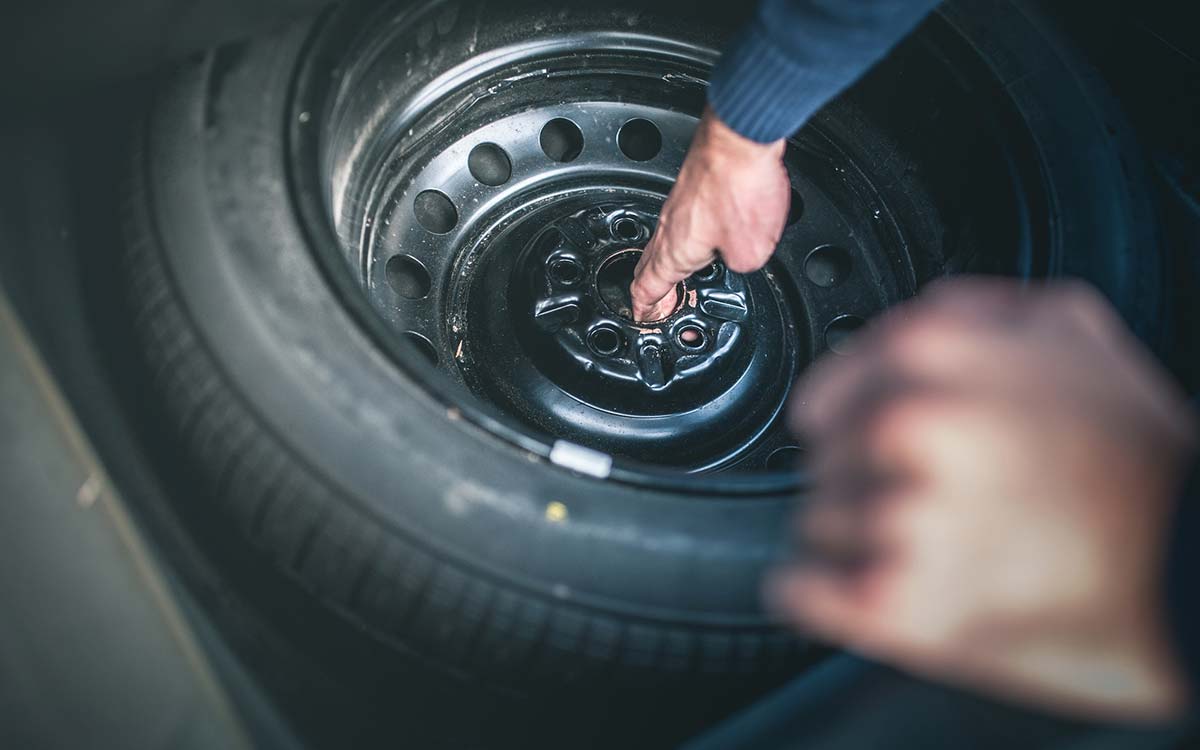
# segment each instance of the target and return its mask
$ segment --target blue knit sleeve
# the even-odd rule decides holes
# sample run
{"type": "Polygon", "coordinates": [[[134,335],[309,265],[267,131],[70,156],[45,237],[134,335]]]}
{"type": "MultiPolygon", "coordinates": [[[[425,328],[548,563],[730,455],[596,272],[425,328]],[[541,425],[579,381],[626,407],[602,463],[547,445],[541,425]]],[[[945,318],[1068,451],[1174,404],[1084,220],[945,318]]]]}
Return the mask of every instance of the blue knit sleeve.
{"type": "Polygon", "coordinates": [[[709,91],[709,102],[719,119],[746,138],[765,143],[791,135],[819,109],[867,71],[939,3],[929,0],[761,0],[753,19],[736,36],[715,69],[709,91]]]}

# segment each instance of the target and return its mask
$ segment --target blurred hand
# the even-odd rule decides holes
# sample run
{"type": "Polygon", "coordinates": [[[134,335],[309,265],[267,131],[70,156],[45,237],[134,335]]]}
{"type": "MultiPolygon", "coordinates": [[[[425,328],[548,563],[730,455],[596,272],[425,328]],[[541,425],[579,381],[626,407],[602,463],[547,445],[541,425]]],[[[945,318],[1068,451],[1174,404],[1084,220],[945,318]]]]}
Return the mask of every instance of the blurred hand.
{"type": "Polygon", "coordinates": [[[1186,706],[1187,690],[1170,649],[1160,596],[1166,527],[1195,439],[1190,407],[1101,297],[1077,283],[1026,289],[1005,281],[963,280],[935,285],[918,300],[895,310],[861,333],[850,356],[828,356],[811,370],[794,397],[794,426],[812,442],[816,491],[799,520],[799,532],[811,556],[771,578],[768,599],[795,625],[855,650],[927,676],[983,690],[998,696],[1078,714],[1128,719],[1155,719],[1175,716],[1186,706]]]}
{"type": "Polygon", "coordinates": [[[640,321],[653,321],[666,317],[674,310],[676,284],[711,263],[719,254],[726,266],[736,272],[750,272],[764,266],[779,240],[789,207],[790,187],[783,161],[784,141],[762,144],[746,139],[727,127],[709,110],[703,115],[676,182],[663,207],[655,234],[647,245],[637,267],[631,289],[634,317],[640,321]]]}

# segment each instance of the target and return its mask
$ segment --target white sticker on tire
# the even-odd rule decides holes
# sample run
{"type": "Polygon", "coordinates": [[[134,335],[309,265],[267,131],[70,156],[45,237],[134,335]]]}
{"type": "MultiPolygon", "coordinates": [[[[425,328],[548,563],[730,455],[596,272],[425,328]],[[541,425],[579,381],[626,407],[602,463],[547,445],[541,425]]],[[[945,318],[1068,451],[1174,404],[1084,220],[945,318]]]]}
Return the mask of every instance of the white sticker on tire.
{"type": "Polygon", "coordinates": [[[598,451],[563,440],[557,440],[552,447],[549,458],[552,463],[581,473],[603,479],[608,477],[611,471],[613,460],[609,454],[598,451]]]}

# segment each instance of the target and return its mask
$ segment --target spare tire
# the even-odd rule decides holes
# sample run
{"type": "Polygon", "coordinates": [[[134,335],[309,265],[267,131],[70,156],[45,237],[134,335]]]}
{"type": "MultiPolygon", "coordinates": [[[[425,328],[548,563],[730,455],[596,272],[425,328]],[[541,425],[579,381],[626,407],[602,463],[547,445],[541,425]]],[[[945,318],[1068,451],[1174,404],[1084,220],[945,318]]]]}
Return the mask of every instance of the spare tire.
{"type": "MultiPolygon", "coordinates": [[[[515,2],[351,5],[273,37],[222,49],[182,67],[160,93],[135,151],[129,189],[127,276],[157,411],[183,457],[204,504],[186,509],[248,543],[260,564],[302,588],[314,606],[333,613],[347,639],[370,636],[397,657],[434,663],[472,684],[579,705],[599,688],[689,708],[776,682],[805,663],[803,644],[773,628],[758,603],[762,571],[785,551],[787,513],[804,482],[781,468],[801,452],[778,418],[793,376],[863,320],[944,274],[973,270],[1031,277],[1071,274],[1094,282],[1152,343],[1163,327],[1162,259],[1136,147],[1096,79],[1026,3],[953,1],[793,140],[788,151],[798,213],[774,265],[758,275],[696,278],[700,297],[729,303],[680,311],[679,324],[698,328],[699,350],[661,330],[664,366],[611,354],[640,334],[584,290],[565,324],[525,325],[557,288],[616,261],[593,254],[648,234],[703,103],[704,78],[734,21],[729,9],[591,7],[515,2]]],[[[267,607],[274,596],[257,576],[234,582],[267,607]]]]}

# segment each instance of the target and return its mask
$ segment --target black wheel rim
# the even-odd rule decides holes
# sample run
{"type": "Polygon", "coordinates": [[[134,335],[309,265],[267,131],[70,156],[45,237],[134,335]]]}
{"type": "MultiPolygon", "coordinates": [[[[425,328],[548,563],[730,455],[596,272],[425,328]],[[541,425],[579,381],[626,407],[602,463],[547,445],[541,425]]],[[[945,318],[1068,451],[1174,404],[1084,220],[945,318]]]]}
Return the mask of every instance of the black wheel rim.
{"type": "Polygon", "coordinates": [[[803,450],[781,418],[790,382],[816,355],[845,352],[850,333],[873,315],[914,293],[932,264],[904,241],[908,233],[864,170],[818,122],[790,140],[786,157],[793,188],[793,207],[775,260],[761,273],[741,277],[717,266],[686,281],[684,291],[706,291],[710,305],[682,305],[651,335],[601,295],[597,272],[645,245],[704,103],[704,78],[715,56],[713,49],[633,32],[608,30],[537,38],[536,43],[511,45],[432,80],[394,110],[387,130],[360,146],[356,168],[341,173],[319,154],[333,150],[303,126],[316,110],[330,127],[346,116],[317,72],[346,54],[346,40],[327,33],[298,81],[293,153],[316,183],[297,186],[315,224],[333,223],[359,289],[394,341],[408,341],[438,372],[419,372],[423,382],[492,431],[543,457],[562,439],[618,457],[612,476],[662,484],[651,465],[686,471],[734,470],[707,488],[775,491],[797,481],[789,470],[803,450]],[[724,376],[679,378],[687,359],[724,376]],[[701,341],[697,352],[678,336],[684,331],[701,341]]]}

